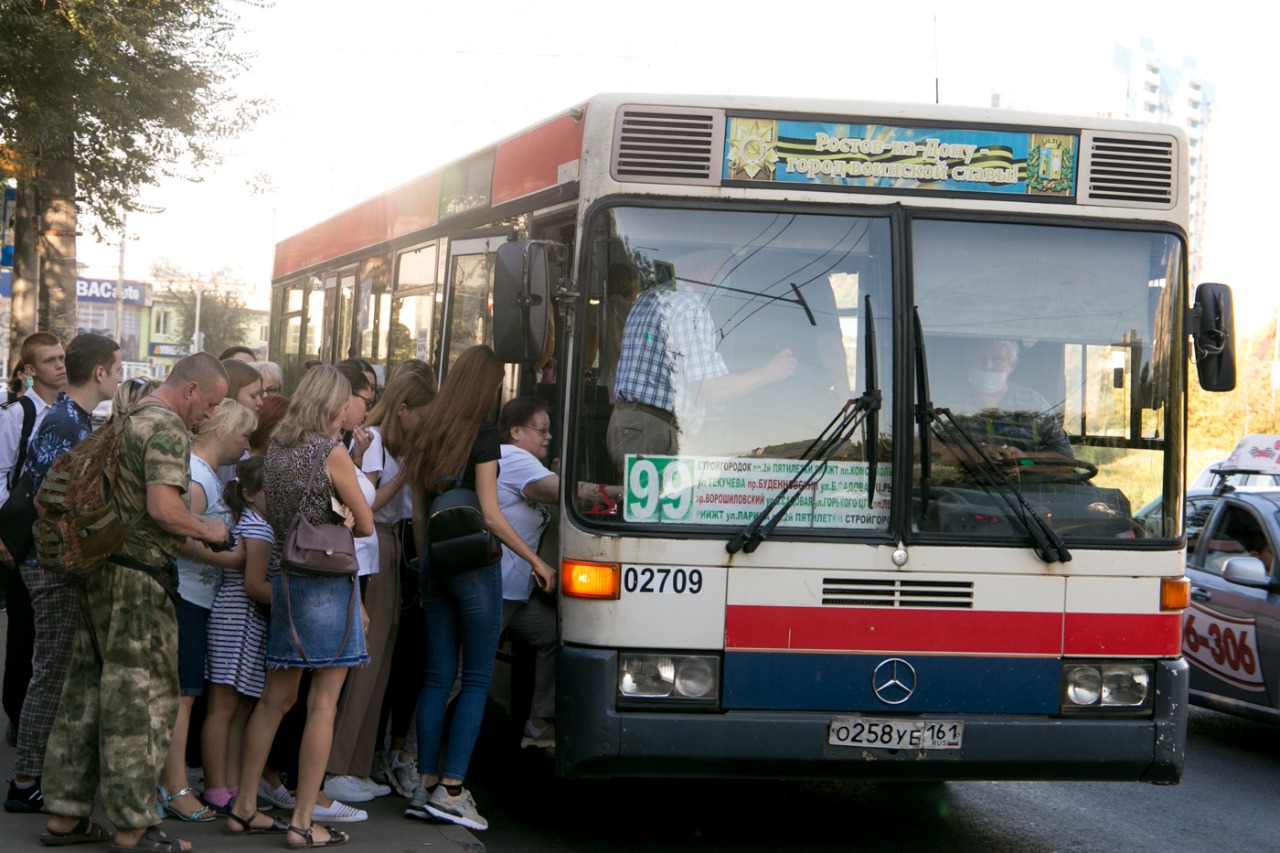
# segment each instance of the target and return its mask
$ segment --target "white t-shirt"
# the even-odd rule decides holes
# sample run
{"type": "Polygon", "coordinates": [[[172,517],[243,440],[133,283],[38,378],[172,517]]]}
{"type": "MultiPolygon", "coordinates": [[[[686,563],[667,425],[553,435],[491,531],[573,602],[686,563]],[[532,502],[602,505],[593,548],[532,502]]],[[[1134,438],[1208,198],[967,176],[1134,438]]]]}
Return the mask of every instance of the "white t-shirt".
{"type": "MultiPolygon", "coordinates": [[[[375,426],[368,428],[372,434],[372,440],[363,457],[362,470],[370,474],[379,473],[379,483],[384,483],[398,474],[402,467],[401,461],[386,452],[379,428],[375,426]]],[[[393,524],[403,519],[412,518],[411,494],[407,486],[403,486],[397,495],[393,496],[385,505],[374,513],[375,523],[393,524]]]]}
{"type": "MultiPolygon", "coordinates": [[[[526,486],[554,474],[529,452],[510,444],[502,444],[497,486],[500,510],[524,542],[536,551],[551,517],[549,508],[524,496],[523,492],[526,486]]],[[[531,565],[504,545],[502,557],[503,600],[528,601],[535,585],[531,572],[531,565]]]]}
{"type": "MultiPolygon", "coordinates": [[[[179,582],[178,591],[182,599],[205,609],[210,609],[222,580],[222,569],[189,559],[179,559],[177,565],[179,582]]],[[[204,460],[193,453],[190,458],[191,482],[201,486],[206,496],[206,508],[202,516],[221,519],[230,529],[234,524],[233,514],[223,499],[222,487],[213,468],[204,460]]]]}
{"type": "MultiPolygon", "coordinates": [[[[376,533],[369,536],[361,537],[355,537],[355,551],[358,567],[358,576],[372,575],[379,571],[379,548],[376,533]]],[[[371,507],[375,497],[375,488],[365,473],[357,468],[356,473],[358,482],[365,500],[371,507]]]]}
{"type": "MultiPolygon", "coordinates": [[[[10,472],[16,464],[24,416],[24,410],[22,404],[16,401],[6,408],[0,410],[0,505],[4,504],[9,492],[8,481],[10,472]]],[[[28,446],[33,442],[49,406],[31,387],[22,395],[32,400],[34,404],[35,416],[31,433],[28,440],[28,446]]]]}

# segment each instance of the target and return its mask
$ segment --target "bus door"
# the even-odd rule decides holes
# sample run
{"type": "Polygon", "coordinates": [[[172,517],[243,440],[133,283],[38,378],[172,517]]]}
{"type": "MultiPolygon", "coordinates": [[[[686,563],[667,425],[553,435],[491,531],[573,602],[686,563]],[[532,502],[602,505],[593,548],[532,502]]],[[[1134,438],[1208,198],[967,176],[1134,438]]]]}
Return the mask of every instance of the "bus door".
{"type": "Polygon", "coordinates": [[[492,296],[497,247],[507,241],[509,231],[504,231],[486,236],[463,237],[449,241],[447,270],[446,355],[442,376],[465,349],[480,344],[493,345],[492,313],[492,296]]]}

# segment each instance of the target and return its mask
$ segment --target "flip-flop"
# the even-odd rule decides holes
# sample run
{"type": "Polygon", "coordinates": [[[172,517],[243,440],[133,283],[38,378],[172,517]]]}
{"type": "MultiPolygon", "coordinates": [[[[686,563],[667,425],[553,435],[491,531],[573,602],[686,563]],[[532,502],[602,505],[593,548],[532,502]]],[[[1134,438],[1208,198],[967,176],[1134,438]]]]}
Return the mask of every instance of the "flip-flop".
{"type": "Polygon", "coordinates": [[[128,853],[128,851],[152,851],[152,853],[181,853],[182,849],[181,845],[182,840],[166,833],[156,826],[150,826],[134,845],[126,846],[113,843],[109,849],[114,853],[128,853]]]}
{"type": "Polygon", "coordinates": [[[48,830],[39,837],[40,844],[47,846],[62,846],[85,843],[97,843],[110,841],[112,836],[105,828],[86,817],[80,819],[72,830],[64,834],[58,834],[48,830]]]}
{"type": "Polygon", "coordinates": [[[223,834],[233,836],[264,834],[282,834],[288,831],[288,825],[279,819],[271,818],[271,826],[255,827],[251,823],[256,816],[271,817],[258,811],[247,819],[243,818],[230,811],[226,816],[228,820],[240,825],[241,829],[232,829],[230,824],[224,825],[223,834]]]}

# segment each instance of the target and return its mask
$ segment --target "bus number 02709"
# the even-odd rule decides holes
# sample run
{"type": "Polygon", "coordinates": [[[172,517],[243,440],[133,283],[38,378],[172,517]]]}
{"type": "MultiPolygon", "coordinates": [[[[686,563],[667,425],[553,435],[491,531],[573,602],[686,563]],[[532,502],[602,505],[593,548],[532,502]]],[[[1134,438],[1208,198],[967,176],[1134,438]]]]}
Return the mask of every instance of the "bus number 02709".
{"type": "Polygon", "coordinates": [[[700,569],[636,567],[626,567],[623,576],[623,590],[628,593],[700,594],[703,584],[703,575],[700,569]]]}

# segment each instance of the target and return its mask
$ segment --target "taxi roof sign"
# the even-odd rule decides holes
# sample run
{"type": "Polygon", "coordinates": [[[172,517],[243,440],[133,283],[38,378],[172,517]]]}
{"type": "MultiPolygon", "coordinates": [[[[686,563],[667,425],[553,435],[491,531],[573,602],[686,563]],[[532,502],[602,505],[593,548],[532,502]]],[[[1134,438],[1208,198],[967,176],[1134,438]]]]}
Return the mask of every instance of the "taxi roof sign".
{"type": "Polygon", "coordinates": [[[1213,471],[1220,474],[1245,473],[1252,473],[1268,475],[1280,475],[1280,435],[1255,434],[1243,437],[1228,458],[1214,467],[1213,471]]]}

